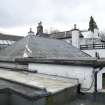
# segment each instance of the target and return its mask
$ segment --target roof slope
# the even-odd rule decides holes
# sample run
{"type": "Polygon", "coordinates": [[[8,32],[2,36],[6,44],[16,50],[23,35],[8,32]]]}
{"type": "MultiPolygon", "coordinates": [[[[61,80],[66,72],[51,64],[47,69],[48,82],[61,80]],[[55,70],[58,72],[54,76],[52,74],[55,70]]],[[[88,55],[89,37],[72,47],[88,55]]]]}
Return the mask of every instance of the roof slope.
{"type": "Polygon", "coordinates": [[[88,55],[82,52],[78,49],[74,47],[70,44],[66,43],[66,42],[55,39],[51,39],[40,37],[30,36],[28,36],[18,41],[12,45],[0,51],[0,59],[3,58],[8,58],[9,60],[12,59],[18,58],[22,58],[26,50],[28,53],[28,57],[39,58],[50,58],[51,60],[51,58],[55,59],[53,58],[60,59],[58,58],[67,59],[73,57],[88,57],[88,55]]]}
{"type": "Polygon", "coordinates": [[[22,36],[12,35],[0,33],[0,40],[6,40],[17,41],[23,38],[22,36]]]}
{"type": "MultiPolygon", "coordinates": [[[[69,31],[60,32],[49,34],[50,39],[51,38],[58,39],[62,39],[71,38],[72,36],[72,31],[71,30],[69,31]]],[[[80,33],[79,37],[82,38],[83,38],[83,36],[81,32],[80,33]]]]}

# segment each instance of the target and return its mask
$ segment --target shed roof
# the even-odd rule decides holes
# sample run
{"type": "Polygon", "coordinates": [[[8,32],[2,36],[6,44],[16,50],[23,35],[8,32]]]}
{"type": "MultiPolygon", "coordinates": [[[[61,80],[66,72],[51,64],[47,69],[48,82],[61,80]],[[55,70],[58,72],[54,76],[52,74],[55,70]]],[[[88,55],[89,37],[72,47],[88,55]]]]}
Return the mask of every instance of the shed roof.
{"type": "Polygon", "coordinates": [[[52,39],[40,37],[30,36],[32,35],[28,36],[22,39],[10,46],[6,48],[1,51],[0,52],[0,59],[4,59],[5,58],[10,60],[14,60],[16,58],[23,58],[26,53],[29,56],[27,57],[36,58],[43,58],[48,59],[46,58],[52,59],[56,58],[57,59],[67,59],[72,57],[76,58],[77,57],[88,57],[90,56],[85,53],[74,47],[70,44],[69,44],[64,41],[59,40],[55,39],[52,39]]]}

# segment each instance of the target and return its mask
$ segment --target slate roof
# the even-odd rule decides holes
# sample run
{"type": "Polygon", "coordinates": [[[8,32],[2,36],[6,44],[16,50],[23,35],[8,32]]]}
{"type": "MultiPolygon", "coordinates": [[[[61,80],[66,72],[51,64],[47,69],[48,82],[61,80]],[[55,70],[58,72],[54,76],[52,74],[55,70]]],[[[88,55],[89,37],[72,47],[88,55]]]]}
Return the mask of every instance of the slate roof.
{"type": "MultiPolygon", "coordinates": [[[[59,32],[51,34],[49,34],[50,39],[51,38],[58,39],[62,39],[71,38],[72,36],[71,31],[65,31],[63,32],[59,32]]],[[[80,38],[83,38],[83,36],[81,32],[80,33],[80,38]]]]}
{"type": "Polygon", "coordinates": [[[64,41],[59,40],[55,39],[51,39],[40,37],[32,36],[28,36],[18,41],[12,45],[0,51],[0,59],[5,58],[11,60],[15,59],[16,58],[23,58],[23,56],[26,50],[28,50],[28,53],[31,53],[27,56],[33,58],[46,58],[44,59],[48,58],[53,59],[51,58],[55,59],[53,58],[60,59],[58,58],[63,59],[67,59],[73,57],[71,58],[75,57],[73,58],[80,57],[88,57],[90,56],[83,52],[82,52],[78,49],[74,47],[70,44],[69,44],[64,41]]]}
{"type": "Polygon", "coordinates": [[[22,36],[12,35],[0,33],[0,40],[8,40],[13,41],[17,41],[23,38],[22,36]]]}
{"type": "MultiPolygon", "coordinates": [[[[70,31],[65,31],[53,33],[49,34],[43,33],[38,34],[37,36],[49,38],[58,39],[63,39],[72,38],[72,32],[71,34],[72,30],[68,30],[70,31]]],[[[81,30],[80,32],[80,36],[78,37],[83,38],[84,37],[82,33],[83,32],[85,32],[85,30],[81,30]]]]}

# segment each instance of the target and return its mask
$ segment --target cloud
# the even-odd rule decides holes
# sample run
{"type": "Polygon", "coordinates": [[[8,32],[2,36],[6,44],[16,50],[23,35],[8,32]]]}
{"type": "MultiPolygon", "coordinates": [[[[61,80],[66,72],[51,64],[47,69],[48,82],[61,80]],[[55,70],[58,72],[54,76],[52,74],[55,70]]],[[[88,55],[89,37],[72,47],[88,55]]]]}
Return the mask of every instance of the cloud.
{"type": "Polygon", "coordinates": [[[84,29],[88,29],[88,25],[89,17],[92,15],[95,19],[95,20],[98,25],[100,29],[105,28],[104,24],[101,23],[105,23],[105,14],[104,16],[105,5],[104,7],[105,1],[103,0],[0,0],[0,26],[1,28],[10,29],[10,28],[15,29],[12,27],[25,27],[31,25],[35,25],[34,29],[40,20],[43,21],[44,25],[44,27],[50,29],[50,27],[57,27],[57,29],[70,29],[71,26],[76,23],[81,29],[86,28],[84,29]]]}

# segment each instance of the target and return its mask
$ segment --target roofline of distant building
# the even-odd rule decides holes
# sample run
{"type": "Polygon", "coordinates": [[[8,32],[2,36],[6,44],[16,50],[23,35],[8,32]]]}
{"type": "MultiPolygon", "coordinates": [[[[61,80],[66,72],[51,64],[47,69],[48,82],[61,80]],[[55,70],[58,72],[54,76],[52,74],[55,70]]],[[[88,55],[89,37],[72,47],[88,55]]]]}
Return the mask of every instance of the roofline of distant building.
{"type": "Polygon", "coordinates": [[[16,41],[21,39],[22,37],[23,39],[23,36],[13,35],[8,34],[0,33],[0,40],[9,40],[16,41]]]}

